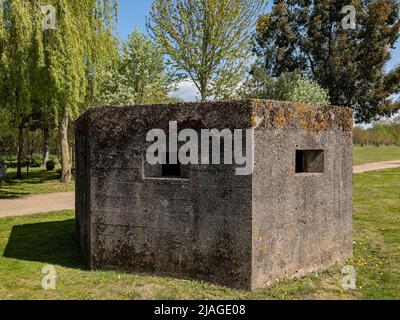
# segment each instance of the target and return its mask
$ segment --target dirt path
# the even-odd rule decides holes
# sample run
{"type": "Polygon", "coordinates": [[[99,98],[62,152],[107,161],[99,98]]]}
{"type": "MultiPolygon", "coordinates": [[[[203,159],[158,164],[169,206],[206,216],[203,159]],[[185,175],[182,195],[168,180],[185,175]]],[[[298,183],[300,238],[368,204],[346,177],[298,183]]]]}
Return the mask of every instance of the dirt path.
{"type": "Polygon", "coordinates": [[[370,163],[357,166],[354,166],[353,169],[354,174],[357,174],[372,171],[382,170],[386,169],[399,168],[400,166],[400,160],[393,160],[391,161],[387,161],[374,163],[370,163]]]}
{"type": "MultiPolygon", "coordinates": [[[[31,196],[19,199],[14,199],[0,200],[0,218],[4,217],[30,215],[37,213],[44,213],[65,210],[75,210],[75,197],[74,192],[68,192],[66,193],[57,193],[31,196]]],[[[354,173],[357,174],[372,171],[395,168],[400,168],[400,160],[396,160],[394,161],[387,161],[375,163],[371,163],[357,166],[354,167],[354,173]]]]}
{"type": "Polygon", "coordinates": [[[64,193],[56,193],[41,195],[36,195],[22,198],[18,199],[10,199],[0,200],[0,218],[4,217],[17,216],[29,215],[37,213],[44,213],[56,211],[67,210],[71,210],[75,209],[75,192],[66,192],[64,193]]]}

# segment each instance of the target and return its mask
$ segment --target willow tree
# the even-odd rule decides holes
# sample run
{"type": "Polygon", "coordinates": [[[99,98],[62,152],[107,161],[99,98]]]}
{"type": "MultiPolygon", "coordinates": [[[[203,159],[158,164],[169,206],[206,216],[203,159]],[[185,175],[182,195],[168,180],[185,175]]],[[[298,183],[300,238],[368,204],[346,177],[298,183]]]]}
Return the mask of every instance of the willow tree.
{"type": "Polygon", "coordinates": [[[24,0],[5,0],[1,2],[2,8],[0,11],[1,24],[0,31],[0,76],[1,86],[0,105],[9,112],[12,125],[17,128],[18,132],[17,178],[21,178],[21,173],[23,150],[23,135],[30,118],[31,110],[30,97],[31,89],[30,76],[32,72],[30,63],[32,51],[31,42],[31,38],[33,30],[32,7],[30,3],[24,0]]]}
{"type": "Polygon", "coordinates": [[[263,13],[266,4],[266,0],[154,0],[148,23],[148,27],[157,43],[163,47],[166,53],[171,59],[176,69],[182,71],[193,81],[200,93],[202,101],[211,97],[220,98],[228,98],[233,95],[238,86],[245,71],[251,52],[251,40],[257,18],[263,13]]]}
{"type": "Polygon", "coordinates": [[[2,1],[0,4],[0,113],[6,113],[3,109],[2,103],[4,98],[3,93],[3,87],[6,77],[5,78],[6,70],[5,52],[6,40],[6,31],[4,21],[5,21],[4,14],[4,4],[2,1]]]}
{"type": "Polygon", "coordinates": [[[95,83],[98,70],[110,55],[114,55],[116,51],[115,41],[112,35],[113,19],[116,14],[116,1],[110,0],[52,0],[45,3],[55,8],[56,28],[43,30],[43,40],[45,68],[46,85],[44,94],[48,97],[49,106],[55,110],[55,115],[59,130],[62,172],[61,181],[67,183],[71,181],[71,168],[68,138],[68,129],[70,120],[77,116],[87,106],[96,87],[95,83]]]}
{"type": "Polygon", "coordinates": [[[5,62],[4,60],[5,58],[4,53],[5,55],[5,43],[6,35],[4,21],[4,2],[0,3],[0,86],[3,82],[3,80],[5,72],[4,66],[5,62]]]}
{"type": "Polygon", "coordinates": [[[46,66],[46,59],[43,40],[44,40],[43,23],[42,25],[43,17],[41,3],[33,0],[32,5],[34,26],[31,38],[31,59],[30,63],[32,72],[30,77],[31,87],[31,106],[32,110],[31,121],[31,129],[35,130],[40,128],[43,132],[43,164],[45,165],[49,158],[49,141],[50,129],[55,128],[54,109],[47,88],[51,85],[46,66]]]}

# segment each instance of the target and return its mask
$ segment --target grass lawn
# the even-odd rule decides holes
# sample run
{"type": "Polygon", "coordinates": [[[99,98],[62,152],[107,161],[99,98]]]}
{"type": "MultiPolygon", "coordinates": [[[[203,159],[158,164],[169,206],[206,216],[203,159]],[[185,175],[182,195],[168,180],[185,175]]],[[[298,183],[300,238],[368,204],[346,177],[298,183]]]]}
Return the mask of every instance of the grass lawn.
{"type": "Polygon", "coordinates": [[[0,199],[8,199],[37,194],[42,194],[58,192],[73,191],[74,189],[74,183],[70,184],[64,184],[59,182],[59,174],[57,170],[48,172],[45,168],[31,168],[28,176],[25,168],[22,173],[23,175],[23,179],[16,179],[16,169],[8,169],[6,181],[0,182],[0,199]]]}
{"type": "Polygon", "coordinates": [[[115,272],[92,272],[88,270],[78,248],[74,235],[74,215],[71,211],[22,217],[0,219],[0,299],[390,299],[400,299],[400,169],[361,174],[355,176],[354,198],[355,202],[354,258],[346,263],[355,266],[357,273],[357,290],[345,291],[341,288],[341,266],[297,280],[285,281],[251,293],[229,289],[201,282],[179,280],[168,278],[145,277],[115,272]],[[57,276],[57,290],[46,291],[41,288],[42,268],[48,264],[55,265],[57,276]]]}
{"type": "Polygon", "coordinates": [[[374,146],[364,146],[366,147],[354,146],[354,165],[384,161],[396,160],[400,160],[400,146],[383,146],[378,148],[374,146]]]}

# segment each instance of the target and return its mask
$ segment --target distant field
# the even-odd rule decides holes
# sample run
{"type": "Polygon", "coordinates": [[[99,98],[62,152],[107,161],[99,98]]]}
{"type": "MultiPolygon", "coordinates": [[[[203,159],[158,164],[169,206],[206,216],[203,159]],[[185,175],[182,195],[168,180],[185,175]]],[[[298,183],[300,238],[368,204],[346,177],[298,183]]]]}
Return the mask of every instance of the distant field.
{"type": "Polygon", "coordinates": [[[378,148],[374,146],[364,146],[366,147],[354,146],[354,165],[384,161],[396,160],[400,160],[400,146],[383,146],[378,148]]]}
{"type": "Polygon", "coordinates": [[[400,187],[400,168],[395,170],[379,171],[356,175],[354,179],[354,257],[343,264],[323,272],[295,280],[288,280],[251,292],[238,291],[202,282],[159,277],[148,277],[114,271],[89,271],[81,254],[75,238],[75,227],[74,212],[70,211],[22,217],[0,219],[0,299],[212,299],[400,299],[400,199],[398,191],[400,187]],[[342,279],[341,267],[347,264],[355,267],[357,274],[356,290],[344,291],[341,285],[342,279]],[[43,290],[41,286],[43,266],[54,265],[57,273],[57,290],[43,290]]]}

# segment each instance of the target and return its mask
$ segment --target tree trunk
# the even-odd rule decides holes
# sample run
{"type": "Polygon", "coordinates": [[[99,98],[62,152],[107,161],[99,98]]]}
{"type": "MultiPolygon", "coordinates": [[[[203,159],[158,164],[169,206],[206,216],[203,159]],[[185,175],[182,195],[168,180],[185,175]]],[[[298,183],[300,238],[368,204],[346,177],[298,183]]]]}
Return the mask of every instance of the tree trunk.
{"type": "Polygon", "coordinates": [[[202,79],[200,81],[200,90],[201,100],[202,102],[206,101],[207,97],[207,81],[202,79]]]}
{"type": "Polygon", "coordinates": [[[19,126],[18,139],[18,146],[17,165],[17,173],[16,178],[18,179],[22,179],[22,162],[23,144],[23,129],[22,125],[19,126]]]}
{"type": "Polygon", "coordinates": [[[44,128],[43,131],[43,165],[47,165],[46,164],[49,159],[49,130],[48,128],[44,128]]]}
{"type": "Polygon", "coordinates": [[[68,131],[69,115],[67,110],[64,110],[60,126],[60,135],[61,157],[61,163],[62,167],[61,182],[66,183],[70,183],[72,178],[71,173],[71,169],[69,149],[68,138],[68,131]]]}

